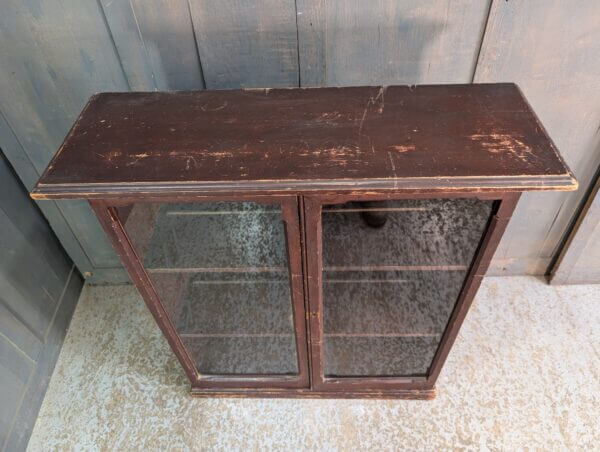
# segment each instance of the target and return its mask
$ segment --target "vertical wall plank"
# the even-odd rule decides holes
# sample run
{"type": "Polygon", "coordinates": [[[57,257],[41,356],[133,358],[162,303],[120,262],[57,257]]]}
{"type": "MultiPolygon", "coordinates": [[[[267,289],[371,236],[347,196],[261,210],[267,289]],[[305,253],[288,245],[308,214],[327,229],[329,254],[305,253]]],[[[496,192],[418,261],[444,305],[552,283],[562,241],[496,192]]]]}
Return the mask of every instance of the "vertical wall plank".
{"type": "MultiPolygon", "coordinates": [[[[188,90],[204,88],[203,76],[196,46],[189,6],[187,0],[131,0],[139,26],[145,49],[149,57],[156,85],[159,90],[188,90]]],[[[213,2],[213,7],[219,4],[213,2]]]]}
{"type": "Polygon", "coordinates": [[[70,264],[65,258],[63,249],[56,241],[54,236],[47,233],[48,225],[44,218],[40,214],[38,210],[20,184],[16,184],[13,180],[13,171],[6,164],[4,158],[0,162],[0,191],[3,197],[3,202],[0,208],[0,215],[4,215],[11,223],[8,227],[16,227],[18,234],[27,238],[27,245],[32,248],[34,252],[48,262],[52,273],[56,275],[59,280],[64,280],[70,270],[70,264]]]}
{"type": "Polygon", "coordinates": [[[125,72],[132,90],[191,90],[204,88],[203,76],[196,46],[193,25],[187,0],[100,0],[112,36],[125,72]]]}
{"type": "Polygon", "coordinates": [[[130,0],[99,0],[105,18],[120,59],[123,70],[126,75],[130,88],[135,91],[152,91],[157,89],[149,56],[145,47],[139,24],[130,0]]]}
{"type": "MultiPolygon", "coordinates": [[[[5,131],[0,137],[2,148],[9,135],[8,130],[14,135],[34,170],[39,174],[45,167],[91,94],[100,91],[123,91],[129,88],[110,35],[107,31],[102,12],[97,2],[70,0],[5,0],[0,17],[0,100],[5,131]]],[[[76,252],[71,254],[81,268],[120,267],[119,261],[89,208],[82,202],[61,201],[57,204],[60,215],[50,214],[48,218],[58,233],[65,230],[86,231],[85,235],[69,233],[63,240],[73,249],[72,239],[74,234],[84,253],[76,252]],[[67,221],[67,226],[59,220],[61,216],[67,221]]],[[[20,173],[25,166],[17,162],[15,166],[20,173]]],[[[24,179],[30,178],[31,174],[23,174],[24,179]]],[[[12,161],[15,154],[8,153],[12,161]]]]}
{"type": "Polygon", "coordinates": [[[37,359],[42,347],[43,342],[38,335],[25,326],[13,312],[7,307],[8,303],[5,299],[6,295],[0,294],[0,329],[1,335],[8,339],[13,345],[19,349],[32,361],[37,359]]]}
{"type": "Polygon", "coordinates": [[[209,0],[190,0],[191,10],[196,32],[196,36],[207,89],[214,89],[248,87],[289,87],[298,86],[299,71],[298,66],[296,18],[294,0],[223,0],[216,2],[209,0]]]}
{"type": "Polygon", "coordinates": [[[298,42],[300,81],[300,86],[307,87],[312,87],[327,86],[326,55],[327,29],[326,0],[296,0],[297,15],[298,42]]]}
{"type": "Polygon", "coordinates": [[[22,398],[26,390],[28,381],[33,367],[33,362],[24,355],[12,344],[0,335],[0,382],[2,386],[0,393],[0,449],[7,450],[4,446],[8,441],[14,421],[14,415],[18,410],[20,406],[22,398]]]}
{"type": "Polygon", "coordinates": [[[47,223],[10,167],[4,156],[0,151],[0,368],[0,450],[24,450],[42,400],[79,293],[82,286],[82,280],[72,263],[61,248],[47,223]]]}
{"type": "Polygon", "coordinates": [[[298,0],[298,28],[300,53],[301,79],[303,86],[319,84],[334,86],[361,85],[470,82],[488,12],[488,1],[474,2],[463,0],[403,0],[399,1],[383,0],[364,1],[360,0],[298,0]]]}
{"type": "Polygon", "coordinates": [[[6,450],[14,451],[25,450],[52,374],[57,360],[71,319],[77,303],[82,284],[82,280],[78,273],[74,270],[66,286],[52,325],[46,334],[44,347],[38,358],[34,369],[30,376],[28,388],[22,400],[19,411],[14,414],[13,430],[6,444],[6,450]]]}
{"type": "Polygon", "coordinates": [[[600,284],[600,167],[597,172],[596,181],[585,203],[562,251],[552,272],[551,283],[556,285],[565,284],[600,284]]]}
{"type": "Polygon", "coordinates": [[[0,209],[0,247],[2,251],[0,279],[0,289],[7,304],[6,307],[12,312],[32,331],[44,331],[50,323],[54,311],[62,291],[65,278],[61,278],[63,272],[56,274],[43,255],[31,246],[27,237],[23,235],[2,209],[0,209]]]}
{"type": "Polygon", "coordinates": [[[527,2],[493,1],[487,28],[475,77],[475,82],[517,82],[578,179],[582,189],[573,193],[530,193],[523,196],[492,263],[491,272],[498,274],[544,274],[574,211],[600,162],[600,76],[600,28],[597,23],[600,12],[600,2],[593,0],[581,0],[575,4],[558,0],[532,0],[527,2]]]}
{"type": "MultiPolygon", "coordinates": [[[[69,255],[77,264],[81,272],[93,272],[92,265],[68,223],[59,209],[56,202],[50,201],[38,202],[38,205],[51,224],[62,245],[69,255]]],[[[0,138],[1,150],[12,164],[19,176],[26,189],[30,190],[35,184],[40,175],[30,160],[27,154],[8,125],[0,110],[0,138]]]]}

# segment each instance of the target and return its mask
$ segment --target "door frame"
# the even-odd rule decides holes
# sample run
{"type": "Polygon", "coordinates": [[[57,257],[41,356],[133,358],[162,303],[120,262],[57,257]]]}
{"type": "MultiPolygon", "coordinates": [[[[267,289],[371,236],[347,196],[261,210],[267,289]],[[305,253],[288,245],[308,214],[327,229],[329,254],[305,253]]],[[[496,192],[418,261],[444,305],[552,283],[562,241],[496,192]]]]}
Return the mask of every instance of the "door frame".
{"type": "Polygon", "coordinates": [[[466,315],[520,196],[521,192],[493,192],[479,193],[455,192],[402,193],[394,192],[310,195],[303,197],[304,213],[304,229],[306,248],[306,281],[308,296],[308,309],[311,355],[311,373],[312,387],[318,391],[351,391],[372,392],[407,390],[432,390],[466,315]],[[473,198],[496,201],[489,219],[468,271],[444,332],[426,375],[422,377],[325,377],[324,372],[323,274],[322,217],[322,205],[366,200],[421,199],[438,199],[442,198],[473,198]]]}
{"type": "Polygon", "coordinates": [[[296,195],[282,196],[208,196],[164,197],[141,196],[102,200],[89,200],[89,203],[122,261],[130,277],[183,368],[191,383],[192,391],[223,389],[249,390],[306,389],[310,388],[310,381],[303,272],[299,212],[299,199],[296,195]],[[118,215],[117,208],[133,203],[193,203],[211,201],[250,202],[280,205],[285,232],[289,275],[298,368],[299,373],[295,375],[204,375],[200,374],[168,315],[152,282],[133,246],[118,215]]]}

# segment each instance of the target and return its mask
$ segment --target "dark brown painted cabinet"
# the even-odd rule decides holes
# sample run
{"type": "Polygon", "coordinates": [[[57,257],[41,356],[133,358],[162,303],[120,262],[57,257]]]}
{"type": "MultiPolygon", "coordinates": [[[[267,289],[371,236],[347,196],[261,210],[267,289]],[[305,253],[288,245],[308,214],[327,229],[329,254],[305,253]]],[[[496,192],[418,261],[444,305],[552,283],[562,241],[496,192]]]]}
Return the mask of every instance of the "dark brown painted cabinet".
{"type": "Polygon", "coordinates": [[[103,94],[92,99],[33,192],[35,198],[81,197],[89,200],[148,306],[187,373],[194,395],[433,398],[434,384],[522,190],[573,189],[577,184],[515,85],[494,85],[268,90],[179,93],[103,94]]]}

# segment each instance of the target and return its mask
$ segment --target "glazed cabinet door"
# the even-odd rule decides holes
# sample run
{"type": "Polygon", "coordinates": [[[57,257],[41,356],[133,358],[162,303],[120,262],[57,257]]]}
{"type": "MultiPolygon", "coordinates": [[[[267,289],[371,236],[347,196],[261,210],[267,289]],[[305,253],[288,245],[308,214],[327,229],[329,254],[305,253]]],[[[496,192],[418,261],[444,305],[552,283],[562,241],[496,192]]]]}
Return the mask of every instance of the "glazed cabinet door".
{"type": "Polygon", "coordinates": [[[463,292],[468,289],[466,282],[498,203],[492,199],[463,198],[379,199],[371,197],[304,198],[310,307],[311,352],[313,385],[319,390],[361,390],[428,389],[433,387],[432,367],[448,329],[449,321],[463,292]]]}
{"type": "Polygon", "coordinates": [[[258,199],[199,200],[192,202],[136,202],[94,207],[100,216],[107,217],[113,239],[129,271],[192,381],[192,389],[231,388],[307,388],[309,383],[298,208],[296,196],[258,199]]]}

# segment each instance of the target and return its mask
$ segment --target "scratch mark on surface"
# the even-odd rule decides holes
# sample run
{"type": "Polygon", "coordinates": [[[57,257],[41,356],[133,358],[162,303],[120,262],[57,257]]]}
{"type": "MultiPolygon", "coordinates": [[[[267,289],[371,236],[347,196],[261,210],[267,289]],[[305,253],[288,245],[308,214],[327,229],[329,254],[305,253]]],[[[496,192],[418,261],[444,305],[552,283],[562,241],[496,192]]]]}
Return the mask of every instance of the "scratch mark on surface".
{"type": "Polygon", "coordinates": [[[362,131],[364,124],[370,105],[375,105],[378,100],[380,100],[380,104],[378,109],[378,113],[383,113],[385,104],[384,96],[387,86],[381,86],[378,93],[375,97],[369,97],[364,109],[362,117],[359,124],[358,137],[360,138],[362,135],[362,131]]]}
{"type": "Polygon", "coordinates": [[[188,156],[186,160],[186,170],[190,170],[191,167],[190,162],[194,162],[193,163],[194,168],[197,168],[197,162],[193,156],[188,156]]]}
{"type": "Polygon", "coordinates": [[[319,156],[322,154],[327,154],[327,156],[332,158],[349,157],[363,153],[359,146],[339,146],[335,147],[321,149],[309,150],[305,150],[297,154],[304,157],[313,156],[319,156]]]}
{"type": "Polygon", "coordinates": [[[396,152],[401,153],[409,152],[417,150],[415,149],[417,148],[413,145],[396,145],[390,147],[396,151],[396,152]]]}
{"type": "Polygon", "coordinates": [[[220,159],[226,157],[233,157],[234,154],[232,152],[224,151],[219,151],[215,152],[212,152],[209,154],[217,159],[220,159]]]}
{"type": "Polygon", "coordinates": [[[101,158],[106,160],[106,161],[110,162],[114,159],[112,158],[118,157],[122,154],[121,152],[116,150],[112,150],[106,154],[95,153],[97,156],[101,158]]]}
{"type": "Polygon", "coordinates": [[[383,113],[385,105],[384,95],[387,88],[387,86],[381,86],[377,95],[373,101],[374,102],[381,98],[380,103],[378,110],[378,113],[383,113]]]}
{"type": "Polygon", "coordinates": [[[332,111],[334,112],[326,112],[320,115],[318,119],[319,120],[323,120],[327,122],[331,122],[332,120],[340,118],[342,115],[341,113],[337,111],[332,111]]]}
{"type": "Polygon", "coordinates": [[[368,103],[367,101],[367,105],[364,110],[362,117],[360,121],[358,133],[359,139],[362,135],[362,131],[364,122],[366,118],[370,100],[368,103]]]}
{"type": "Polygon", "coordinates": [[[474,134],[469,136],[470,139],[479,143],[480,143],[485,150],[493,154],[497,154],[504,153],[512,156],[526,163],[530,158],[535,156],[531,148],[520,140],[510,135],[504,134],[493,133],[491,134],[474,134]]]}
{"type": "Polygon", "coordinates": [[[200,109],[204,112],[213,112],[221,110],[227,107],[228,106],[228,102],[226,100],[223,104],[217,107],[211,109],[210,110],[208,106],[209,104],[208,103],[202,106],[200,106],[200,109]]]}
{"type": "Polygon", "coordinates": [[[390,151],[387,152],[391,167],[393,172],[394,178],[398,177],[397,176],[396,173],[396,169],[395,164],[393,160],[393,157],[390,151]]]}
{"type": "Polygon", "coordinates": [[[149,154],[145,152],[143,153],[135,154],[133,155],[134,159],[130,162],[126,163],[126,167],[132,166],[136,165],[139,161],[145,158],[149,157],[149,154]]]}

